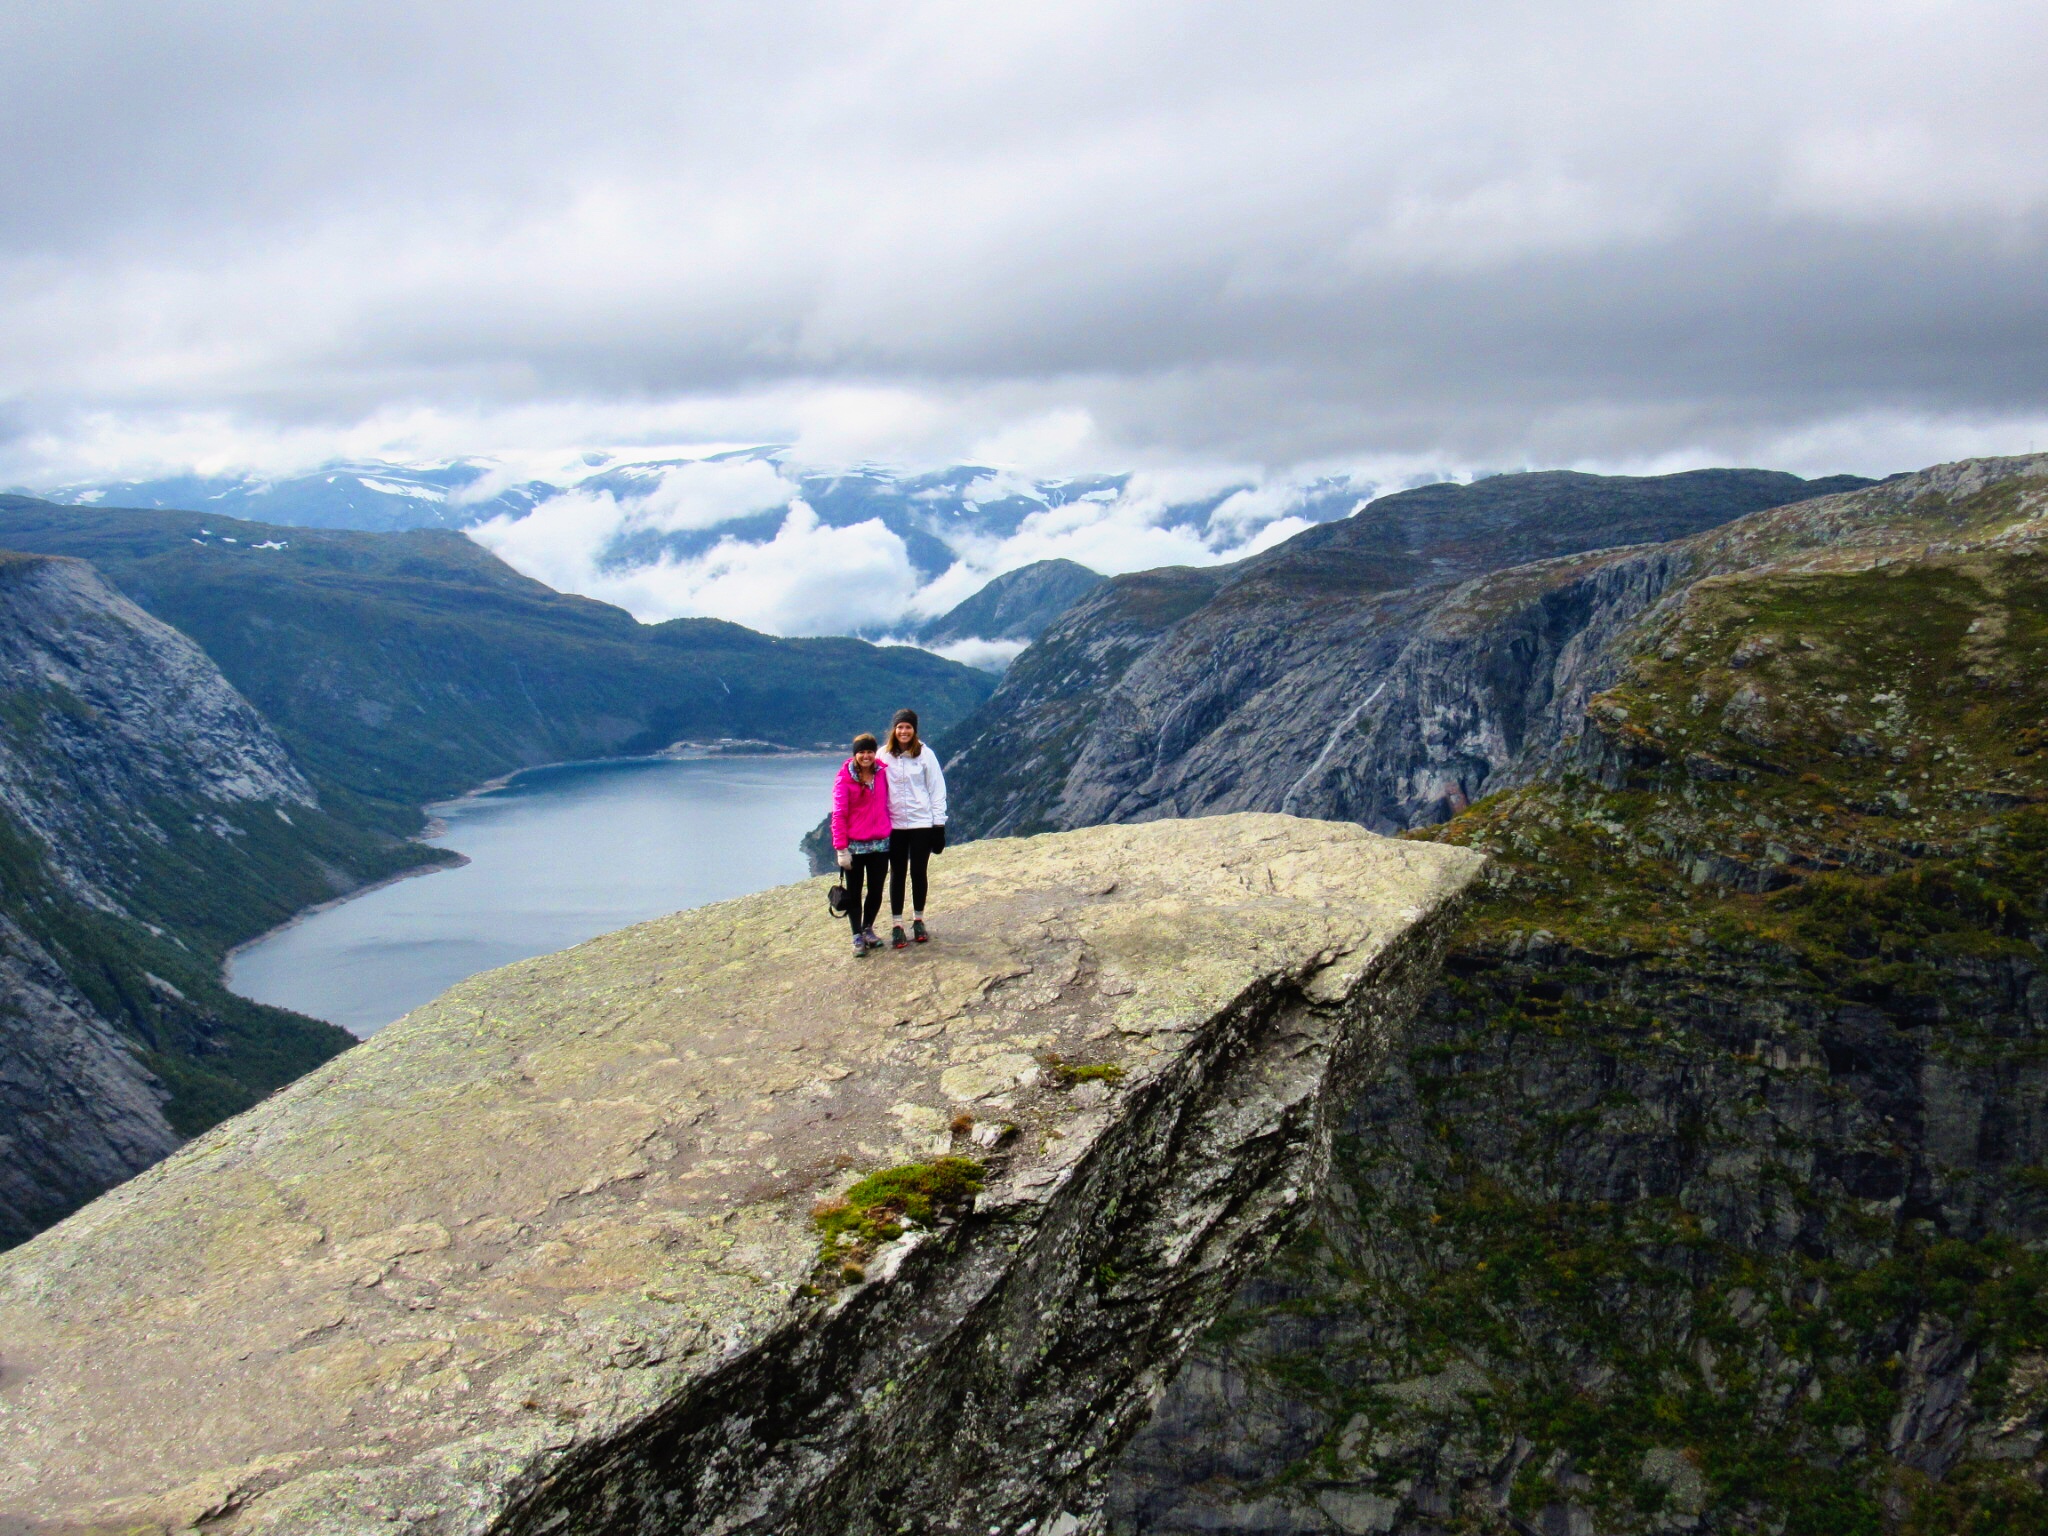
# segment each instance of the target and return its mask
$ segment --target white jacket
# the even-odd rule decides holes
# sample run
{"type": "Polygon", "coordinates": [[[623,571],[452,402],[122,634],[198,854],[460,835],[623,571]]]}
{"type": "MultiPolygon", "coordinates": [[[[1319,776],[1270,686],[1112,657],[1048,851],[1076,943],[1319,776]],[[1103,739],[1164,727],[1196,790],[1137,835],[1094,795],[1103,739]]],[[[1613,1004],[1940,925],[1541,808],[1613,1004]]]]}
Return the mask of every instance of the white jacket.
{"type": "Polygon", "coordinates": [[[892,829],[926,828],[944,824],[947,819],[946,787],[939,760],[929,744],[924,744],[918,756],[890,755],[885,747],[878,760],[886,765],[892,829]]]}

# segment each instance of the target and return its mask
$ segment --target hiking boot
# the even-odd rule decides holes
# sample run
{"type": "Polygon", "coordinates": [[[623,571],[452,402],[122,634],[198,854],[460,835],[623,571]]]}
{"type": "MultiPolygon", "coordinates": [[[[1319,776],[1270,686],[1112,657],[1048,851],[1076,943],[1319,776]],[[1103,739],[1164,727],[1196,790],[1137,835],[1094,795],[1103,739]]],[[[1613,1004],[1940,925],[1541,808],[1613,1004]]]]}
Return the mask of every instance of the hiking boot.
{"type": "Polygon", "coordinates": [[[904,928],[899,924],[892,928],[892,947],[898,950],[908,947],[910,941],[905,932],[904,928]]]}
{"type": "Polygon", "coordinates": [[[915,942],[920,944],[929,942],[930,935],[922,919],[913,920],[912,930],[915,942]]]}

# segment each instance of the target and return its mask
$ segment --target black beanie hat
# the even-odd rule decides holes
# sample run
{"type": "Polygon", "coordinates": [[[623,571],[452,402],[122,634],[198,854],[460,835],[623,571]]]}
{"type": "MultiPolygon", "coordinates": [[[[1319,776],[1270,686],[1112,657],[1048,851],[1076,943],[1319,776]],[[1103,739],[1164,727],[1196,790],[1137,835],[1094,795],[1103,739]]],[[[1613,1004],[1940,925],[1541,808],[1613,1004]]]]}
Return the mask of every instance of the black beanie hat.
{"type": "Polygon", "coordinates": [[[915,710],[908,708],[898,709],[892,719],[892,726],[906,722],[912,724],[915,729],[919,724],[918,716],[915,710]]]}

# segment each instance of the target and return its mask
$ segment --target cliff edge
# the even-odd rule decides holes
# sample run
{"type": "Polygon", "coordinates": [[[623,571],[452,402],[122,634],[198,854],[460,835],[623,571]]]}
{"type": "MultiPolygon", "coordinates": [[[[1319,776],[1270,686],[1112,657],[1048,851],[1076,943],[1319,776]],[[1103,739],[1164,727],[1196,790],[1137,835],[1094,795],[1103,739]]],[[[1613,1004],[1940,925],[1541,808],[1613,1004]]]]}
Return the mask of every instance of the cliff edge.
{"type": "Polygon", "coordinates": [[[1250,814],[982,843],[946,856],[940,943],[855,963],[815,881],[659,920],[470,980],[0,1260],[0,1532],[675,1532],[1062,1531],[1094,1529],[1108,1462],[1238,1282],[1298,1225],[1329,1162],[1331,1135],[1433,979],[1445,932],[1482,859],[1470,850],[1385,841],[1353,826],[1250,814]]]}

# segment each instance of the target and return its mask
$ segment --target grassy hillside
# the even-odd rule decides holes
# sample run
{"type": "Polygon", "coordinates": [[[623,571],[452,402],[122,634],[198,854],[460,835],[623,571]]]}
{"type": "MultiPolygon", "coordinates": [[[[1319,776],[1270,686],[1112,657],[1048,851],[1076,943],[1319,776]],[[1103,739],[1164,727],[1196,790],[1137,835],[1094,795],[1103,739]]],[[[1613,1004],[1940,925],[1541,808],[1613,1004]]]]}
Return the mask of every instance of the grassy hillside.
{"type": "Polygon", "coordinates": [[[58,506],[0,495],[0,547],[85,557],[142,606],[195,639],[280,732],[302,765],[326,783],[378,801],[417,804],[539,762],[655,749],[679,738],[755,737],[791,745],[836,744],[910,703],[939,731],[964,717],[994,686],[987,675],[914,649],[839,639],[779,639],[713,620],[642,625],[619,608],[556,592],[518,574],[459,534],[440,530],[379,534],[285,528],[190,513],[58,506]]]}

